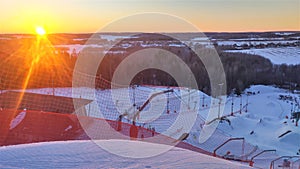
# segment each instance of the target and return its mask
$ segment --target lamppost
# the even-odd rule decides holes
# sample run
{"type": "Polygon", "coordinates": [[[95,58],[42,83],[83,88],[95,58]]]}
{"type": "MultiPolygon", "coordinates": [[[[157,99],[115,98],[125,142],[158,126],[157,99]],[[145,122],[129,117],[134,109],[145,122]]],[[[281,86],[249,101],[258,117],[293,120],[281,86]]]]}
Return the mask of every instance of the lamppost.
{"type": "Polygon", "coordinates": [[[205,96],[203,92],[202,103],[202,107],[206,106],[204,104],[205,96]]]}
{"type": "MultiPolygon", "coordinates": [[[[221,96],[219,96],[219,100],[218,111],[218,118],[220,118],[220,108],[222,100],[221,96]]],[[[222,88],[224,84],[225,83],[222,83],[218,84],[220,87],[220,95],[222,92],[222,88]]]]}
{"type": "Polygon", "coordinates": [[[135,92],[136,86],[134,85],[132,86],[133,92],[133,107],[137,106],[136,105],[135,92]]]}
{"type": "Polygon", "coordinates": [[[242,93],[240,96],[240,115],[242,112],[242,93]]]}
{"type": "Polygon", "coordinates": [[[232,95],[231,109],[231,115],[233,115],[234,111],[233,113],[234,100],[234,95],[232,95]]]}
{"type": "Polygon", "coordinates": [[[247,94],[246,97],[246,103],[245,107],[246,106],[245,111],[247,114],[248,110],[248,107],[247,109],[248,105],[248,100],[249,94],[247,94]]]}

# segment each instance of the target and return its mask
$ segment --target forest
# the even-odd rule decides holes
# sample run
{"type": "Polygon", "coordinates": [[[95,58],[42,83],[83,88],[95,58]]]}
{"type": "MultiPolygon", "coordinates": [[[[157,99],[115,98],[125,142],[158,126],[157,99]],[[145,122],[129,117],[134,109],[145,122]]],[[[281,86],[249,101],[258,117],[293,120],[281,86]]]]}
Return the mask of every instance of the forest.
{"type": "MultiPolygon", "coordinates": [[[[24,88],[24,84],[28,88],[66,87],[71,87],[74,67],[78,58],[73,56],[64,49],[51,50],[46,47],[41,50],[37,57],[34,48],[28,45],[34,43],[32,39],[17,39],[4,42],[0,41],[0,90],[19,89],[24,88]]],[[[267,59],[260,56],[242,53],[233,53],[223,52],[220,48],[217,51],[220,57],[226,76],[228,94],[234,92],[239,95],[243,90],[251,85],[259,84],[270,85],[274,85],[283,88],[289,89],[292,91],[300,89],[300,77],[298,74],[300,71],[300,65],[274,65],[267,59]]],[[[193,52],[189,47],[164,46],[160,48],[170,51],[180,57],[191,69],[197,81],[199,89],[209,94],[210,92],[210,84],[206,69],[200,58],[197,58],[193,52]]],[[[138,72],[131,82],[131,84],[140,85],[152,85],[177,86],[176,81],[166,72],[156,69],[148,69],[141,72],[138,72]]],[[[119,64],[130,54],[146,47],[136,44],[126,49],[125,54],[107,54],[99,66],[97,76],[103,78],[108,81],[111,81],[113,73],[119,64]]],[[[96,87],[103,88],[99,82],[99,78],[96,82],[96,87]]],[[[169,40],[168,37],[159,37],[160,41],[169,40]]],[[[165,66],[174,66],[171,62],[165,66]]],[[[119,50],[118,45],[116,48],[110,50],[119,50]]]]}

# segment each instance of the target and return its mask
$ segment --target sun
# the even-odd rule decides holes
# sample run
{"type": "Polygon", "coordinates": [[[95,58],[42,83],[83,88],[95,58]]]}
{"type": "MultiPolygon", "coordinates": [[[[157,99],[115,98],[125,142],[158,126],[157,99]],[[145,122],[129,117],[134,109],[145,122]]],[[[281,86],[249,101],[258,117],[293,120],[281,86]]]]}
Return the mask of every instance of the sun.
{"type": "Polygon", "coordinates": [[[36,28],[36,34],[42,36],[44,36],[46,33],[45,29],[43,27],[39,26],[37,27],[36,28]]]}

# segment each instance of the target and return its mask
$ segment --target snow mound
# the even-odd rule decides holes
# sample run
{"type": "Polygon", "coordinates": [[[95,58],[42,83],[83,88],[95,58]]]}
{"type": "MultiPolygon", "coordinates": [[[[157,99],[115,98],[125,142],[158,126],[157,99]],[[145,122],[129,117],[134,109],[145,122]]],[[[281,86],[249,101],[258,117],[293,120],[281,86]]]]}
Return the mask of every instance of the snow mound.
{"type": "MultiPolygon", "coordinates": [[[[135,158],[124,158],[110,153],[100,148],[93,141],[63,141],[61,142],[52,142],[38,143],[4,147],[0,147],[0,167],[3,168],[109,168],[185,168],[217,169],[246,169],[250,167],[228,161],[222,159],[216,158],[180,148],[173,148],[165,153],[154,157],[137,159],[135,158]]],[[[167,145],[162,145],[136,141],[126,141],[126,145],[137,146],[139,147],[138,151],[143,151],[143,146],[151,146],[154,148],[160,148],[167,145]]],[[[124,150],[124,147],[119,147],[123,144],[124,140],[106,140],[104,141],[98,141],[106,144],[111,143],[116,149],[120,148],[124,150]]],[[[128,153],[130,153],[132,149],[128,149],[128,153]]]]}
{"type": "MultiPolygon", "coordinates": [[[[218,128],[226,133],[229,133],[233,137],[243,137],[250,143],[257,146],[261,149],[277,149],[276,153],[283,156],[286,155],[295,155],[300,146],[300,128],[295,126],[295,123],[290,119],[291,109],[291,101],[280,99],[279,95],[289,96],[293,98],[299,98],[299,94],[291,93],[286,90],[271,86],[255,85],[247,89],[246,92],[255,92],[255,94],[250,95],[242,94],[242,102],[244,106],[248,101],[247,112],[243,110],[240,115],[239,113],[234,116],[229,116],[232,125],[224,124],[220,124],[218,128]],[[291,129],[292,132],[280,138],[277,137],[291,129]]],[[[234,110],[238,110],[240,105],[241,98],[234,97],[234,110]]],[[[231,100],[225,107],[225,114],[229,114],[231,110],[231,100]]]]}
{"type": "Polygon", "coordinates": [[[289,144],[292,144],[296,146],[300,147],[300,140],[299,142],[300,138],[300,134],[298,133],[292,133],[288,134],[279,140],[281,141],[281,142],[289,144]]]}

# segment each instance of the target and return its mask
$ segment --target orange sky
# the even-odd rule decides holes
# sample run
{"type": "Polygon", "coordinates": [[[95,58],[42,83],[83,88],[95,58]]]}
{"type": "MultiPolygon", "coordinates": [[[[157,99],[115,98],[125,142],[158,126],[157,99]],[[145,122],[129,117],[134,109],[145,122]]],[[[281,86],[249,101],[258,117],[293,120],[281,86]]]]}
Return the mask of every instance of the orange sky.
{"type": "MultiPolygon", "coordinates": [[[[300,30],[300,0],[63,0],[50,0],[46,1],[42,0],[2,0],[0,3],[0,33],[33,33],[36,26],[44,26],[49,33],[92,33],[116,19],[137,13],[146,12],[160,12],[174,15],[185,19],[195,25],[203,31],[231,32],[240,31],[259,31],[300,30]]],[[[140,32],[144,29],[149,30],[149,27],[145,28],[139,26],[140,32]]],[[[181,31],[175,28],[168,31],[181,31]]]]}

